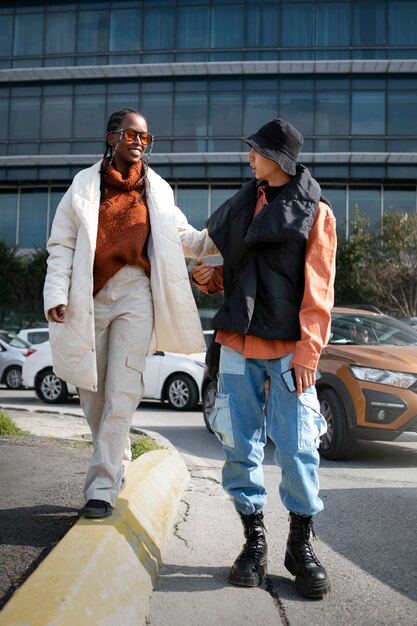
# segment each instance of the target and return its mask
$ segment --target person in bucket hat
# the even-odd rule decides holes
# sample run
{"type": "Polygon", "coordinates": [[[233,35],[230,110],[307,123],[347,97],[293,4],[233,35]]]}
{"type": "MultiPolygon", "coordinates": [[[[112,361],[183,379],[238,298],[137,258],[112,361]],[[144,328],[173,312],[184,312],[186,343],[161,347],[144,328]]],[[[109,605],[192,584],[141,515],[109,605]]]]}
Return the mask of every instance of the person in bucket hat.
{"type": "Polygon", "coordinates": [[[319,462],[318,443],[327,426],[321,414],[315,387],[317,364],[323,347],[329,339],[334,292],[336,237],[335,220],[330,205],[322,198],[320,187],[305,167],[297,162],[303,143],[302,134],[289,123],[281,119],[272,119],[253,134],[242,138],[250,147],[247,159],[255,177],[216,210],[206,223],[208,233],[223,257],[223,265],[213,266],[197,261],[192,273],[194,283],[207,294],[224,291],[224,302],[212,320],[220,350],[218,369],[218,394],[209,421],[212,429],[223,444],[225,459],[222,475],[223,487],[231,497],[243,524],[245,543],[230,571],[229,583],[252,588],[261,584],[267,570],[267,548],[263,514],[267,494],[263,479],[262,464],[267,436],[276,444],[275,459],[281,469],[280,498],[289,513],[290,526],[285,555],[285,566],[295,578],[296,589],[304,597],[318,600],[330,591],[329,576],[311,547],[312,518],[324,508],[319,493],[318,470],[319,462]]]}
{"type": "Polygon", "coordinates": [[[255,134],[241,138],[248,144],[259,154],[264,157],[277,163],[285,173],[291,176],[296,176],[296,163],[304,141],[302,134],[289,123],[281,119],[273,119],[260,128],[255,134]]]}

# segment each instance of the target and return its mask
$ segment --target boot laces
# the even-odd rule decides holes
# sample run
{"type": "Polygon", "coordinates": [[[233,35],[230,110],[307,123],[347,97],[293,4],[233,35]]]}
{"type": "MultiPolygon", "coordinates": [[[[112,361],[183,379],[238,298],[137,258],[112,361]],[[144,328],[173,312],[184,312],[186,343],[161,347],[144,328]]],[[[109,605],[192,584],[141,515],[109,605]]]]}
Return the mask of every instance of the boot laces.
{"type": "Polygon", "coordinates": [[[264,542],[261,536],[253,537],[251,534],[243,546],[241,553],[241,557],[248,557],[257,559],[262,556],[265,548],[264,542]]]}
{"type": "Polygon", "coordinates": [[[317,539],[312,520],[311,519],[306,523],[302,524],[297,530],[294,537],[293,544],[298,550],[305,563],[314,563],[321,567],[321,563],[316,555],[310,542],[310,532],[314,540],[317,539]]]}
{"type": "Polygon", "coordinates": [[[262,518],[260,516],[245,527],[245,533],[246,541],[241,552],[241,557],[245,556],[256,558],[260,558],[264,552],[265,546],[265,538],[264,533],[266,530],[262,518]]]}

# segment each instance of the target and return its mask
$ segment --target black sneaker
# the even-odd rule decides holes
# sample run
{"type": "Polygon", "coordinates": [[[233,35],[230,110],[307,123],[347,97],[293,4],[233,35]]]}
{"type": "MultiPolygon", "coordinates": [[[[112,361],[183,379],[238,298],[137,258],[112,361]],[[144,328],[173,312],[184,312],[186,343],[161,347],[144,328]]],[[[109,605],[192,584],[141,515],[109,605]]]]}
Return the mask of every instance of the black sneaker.
{"type": "Polygon", "coordinates": [[[92,499],[87,502],[83,514],[84,518],[103,518],[111,516],[113,508],[107,501],[92,499]]]}

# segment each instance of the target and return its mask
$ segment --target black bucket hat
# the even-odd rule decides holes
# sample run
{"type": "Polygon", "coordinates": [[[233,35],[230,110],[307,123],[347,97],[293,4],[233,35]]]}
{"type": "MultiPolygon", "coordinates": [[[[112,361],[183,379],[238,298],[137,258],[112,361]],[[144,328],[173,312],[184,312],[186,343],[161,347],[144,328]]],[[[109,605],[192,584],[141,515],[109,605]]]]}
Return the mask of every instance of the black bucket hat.
{"type": "Polygon", "coordinates": [[[254,134],[242,137],[242,140],[251,146],[261,155],[279,164],[283,171],[290,175],[296,175],[296,163],[304,141],[302,134],[289,123],[281,119],[277,118],[270,121],[263,126],[254,134]]]}

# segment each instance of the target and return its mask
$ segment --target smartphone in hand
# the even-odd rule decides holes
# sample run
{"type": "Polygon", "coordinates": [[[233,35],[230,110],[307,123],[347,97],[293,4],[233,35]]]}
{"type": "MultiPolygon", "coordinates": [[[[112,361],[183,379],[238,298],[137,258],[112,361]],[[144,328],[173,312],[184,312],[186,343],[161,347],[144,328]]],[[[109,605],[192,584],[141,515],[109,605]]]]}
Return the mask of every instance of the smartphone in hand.
{"type": "Polygon", "coordinates": [[[296,390],[296,384],[295,373],[293,368],[292,368],[282,373],[281,374],[282,378],[284,381],[290,393],[291,392],[295,392],[296,390]]]}

